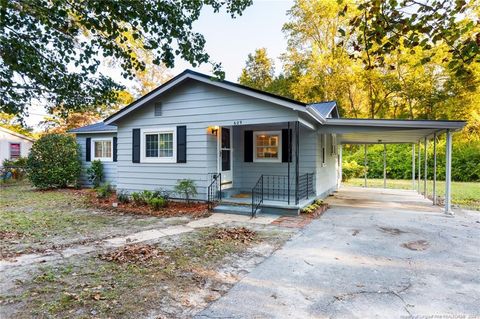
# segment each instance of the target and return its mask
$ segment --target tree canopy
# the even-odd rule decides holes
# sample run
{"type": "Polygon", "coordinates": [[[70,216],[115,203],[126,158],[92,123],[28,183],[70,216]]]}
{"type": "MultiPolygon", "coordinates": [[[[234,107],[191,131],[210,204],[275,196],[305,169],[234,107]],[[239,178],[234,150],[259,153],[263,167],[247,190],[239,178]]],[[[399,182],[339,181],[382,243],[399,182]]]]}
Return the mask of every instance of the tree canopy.
{"type": "Polygon", "coordinates": [[[103,58],[114,58],[122,69],[118,72],[125,78],[134,79],[135,72],[144,71],[149,61],[145,61],[136,53],[130,37],[151,54],[151,62],[156,65],[163,65],[173,68],[177,56],[189,62],[194,66],[204,63],[211,63],[215,74],[222,77],[221,65],[213,61],[205,50],[205,40],[203,36],[192,29],[192,25],[199,17],[201,9],[205,6],[211,6],[216,13],[223,7],[233,17],[240,15],[246,7],[251,4],[252,0],[216,0],[182,1],[154,0],[108,1],[74,0],[8,0],[0,3],[0,111],[22,117],[26,115],[27,108],[33,99],[42,102],[49,111],[55,110],[66,110],[65,117],[70,111],[77,112],[101,105],[108,106],[114,104],[117,98],[117,93],[123,87],[115,82],[110,74],[101,74],[99,67],[103,58]]]}

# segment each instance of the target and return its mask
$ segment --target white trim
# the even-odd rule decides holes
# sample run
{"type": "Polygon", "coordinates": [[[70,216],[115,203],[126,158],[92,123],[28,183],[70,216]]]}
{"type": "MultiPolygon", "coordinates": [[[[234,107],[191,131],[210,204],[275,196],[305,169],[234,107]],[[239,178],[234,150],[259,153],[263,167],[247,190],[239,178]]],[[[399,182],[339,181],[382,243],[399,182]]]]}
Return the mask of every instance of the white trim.
{"type": "Polygon", "coordinates": [[[1,126],[0,127],[0,131],[3,131],[11,135],[27,140],[31,142],[35,142],[36,140],[34,139],[21,134],[10,130],[1,126]]]}
{"type": "Polygon", "coordinates": [[[113,137],[105,137],[103,138],[91,138],[90,148],[91,150],[91,160],[99,160],[103,162],[113,162],[113,137]],[[101,141],[110,141],[111,145],[111,156],[109,157],[95,157],[95,142],[99,142],[101,141]]]}
{"type": "Polygon", "coordinates": [[[141,137],[140,150],[141,154],[140,161],[142,163],[177,163],[177,127],[159,127],[157,128],[141,129],[141,137]],[[164,133],[173,133],[173,157],[146,157],[145,153],[146,151],[145,146],[146,148],[145,137],[148,134],[157,133],[159,134],[164,133]]]}
{"type": "Polygon", "coordinates": [[[17,160],[17,159],[22,157],[22,142],[9,142],[9,158],[7,159],[12,160],[17,160]],[[14,144],[18,144],[19,146],[19,156],[17,158],[13,159],[12,158],[12,152],[11,145],[14,144]]]}
{"type": "Polygon", "coordinates": [[[253,162],[275,163],[281,163],[282,161],[282,132],[280,131],[254,131],[253,134],[253,162]],[[278,135],[279,139],[278,140],[278,158],[258,158],[257,155],[257,150],[256,139],[258,135],[278,135]]]}
{"type": "Polygon", "coordinates": [[[108,134],[117,133],[116,129],[115,131],[93,131],[77,132],[68,132],[70,133],[78,135],[79,134],[102,134],[100,133],[108,134]]]}
{"type": "Polygon", "coordinates": [[[320,123],[322,124],[326,123],[326,120],[316,109],[309,105],[307,105],[306,108],[308,114],[309,114],[320,123]]]}
{"type": "Polygon", "coordinates": [[[406,128],[433,129],[447,129],[460,130],[465,126],[466,122],[464,121],[452,121],[432,120],[428,121],[422,120],[395,120],[373,119],[328,119],[326,122],[327,125],[352,126],[377,127],[406,128]]]}
{"type": "MultiPolygon", "coordinates": [[[[256,98],[262,100],[283,106],[290,108],[293,110],[308,113],[307,108],[278,98],[239,87],[220,81],[214,81],[191,73],[187,73],[177,79],[167,84],[163,87],[140,101],[134,102],[130,107],[126,108],[111,118],[103,122],[108,125],[112,123],[150,101],[163,93],[173,87],[187,79],[192,79],[218,87],[256,98]]],[[[316,119],[322,123],[318,118],[314,117],[316,119]]]]}

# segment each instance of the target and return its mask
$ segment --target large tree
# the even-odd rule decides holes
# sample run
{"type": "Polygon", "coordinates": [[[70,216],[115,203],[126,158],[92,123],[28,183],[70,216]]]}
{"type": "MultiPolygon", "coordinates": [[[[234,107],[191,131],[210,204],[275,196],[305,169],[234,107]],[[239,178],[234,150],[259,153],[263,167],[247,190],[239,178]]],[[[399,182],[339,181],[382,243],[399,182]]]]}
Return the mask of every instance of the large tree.
{"type": "Polygon", "coordinates": [[[254,88],[262,90],[267,90],[272,83],[274,76],[274,64],[273,59],[269,58],[267,52],[266,48],[261,48],[256,50],[255,50],[254,54],[249,54],[246,62],[246,66],[242,70],[242,72],[238,80],[240,84],[242,84],[254,88]]]}
{"type": "Polygon", "coordinates": [[[177,1],[157,0],[104,1],[88,0],[1,0],[0,5],[0,111],[23,117],[31,100],[37,100],[44,104],[48,110],[59,109],[77,112],[88,109],[92,106],[113,104],[121,87],[108,75],[98,73],[102,59],[110,57],[116,59],[121,67],[121,75],[128,79],[133,79],[136,72],[145,70],[146,64],[134,52],[134,48],[129,45],[129,34],[141,43],[142,48],[151,52],[154,64],[173,67],[176,55],[195,66],[204,63],[211,63],[216,75],[222,76],[221,66],[211,60],[205,49],[205,40],[203,36],[192,29],[192,25],[199,17],[201,9],[206,5],[211,6],[217,12],[223,7],[233,17],[241,14],[245,8],[251,4],[252,0],[203,0],[195,1],[181,0],[177,1]]]}

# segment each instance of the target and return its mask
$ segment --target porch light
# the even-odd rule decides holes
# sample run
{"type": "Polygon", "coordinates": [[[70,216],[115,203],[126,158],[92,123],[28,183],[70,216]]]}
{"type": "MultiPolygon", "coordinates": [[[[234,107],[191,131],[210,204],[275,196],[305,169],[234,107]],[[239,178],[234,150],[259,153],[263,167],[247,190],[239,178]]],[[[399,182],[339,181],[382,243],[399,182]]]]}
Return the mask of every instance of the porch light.
{"type": "Polygon", "coordinates": [[[212,126],[208,127],[208,129],[211,133],[212,135],[217,136],[219,128],[219,126],[212,126]]]}

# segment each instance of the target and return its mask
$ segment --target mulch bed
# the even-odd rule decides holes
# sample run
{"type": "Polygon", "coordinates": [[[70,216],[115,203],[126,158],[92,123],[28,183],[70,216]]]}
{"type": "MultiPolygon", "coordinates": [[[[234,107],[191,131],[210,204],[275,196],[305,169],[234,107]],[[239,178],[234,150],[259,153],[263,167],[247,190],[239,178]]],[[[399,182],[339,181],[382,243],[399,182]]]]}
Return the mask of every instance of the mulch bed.
{"type": "Polygon", "coordinates": [[[137,205],[132,202],[126,203],[122,203],[118,202],[115,194],[114,194],[108,198],[102,199],[97,198],[95,192],[91,190],[82,190],[89,195],[89,201],[90,205],[98,209],[99,209],[122,213],[144,215],[162,217],[189,216],[195,218],[199,218],[209,216],[208,205],[205,203],[192,203],[188,204],[184,202],[174,201],[169,201],[168,206],[159,210],[155,210],[147,205],[137,205]],[[113,207],[115,202],[118,207],[113,207]]]}
{"type": "Polygon", "coordinates": [[[302,228],[309,224],[312,220],[321,216],[328,208],[328,204],[322,204],[316,211],[312,213],[306,214],[308,213],[302,213],[297,216],[283,216],[278,218],[270,224],[289,228],[302,228]]]}

